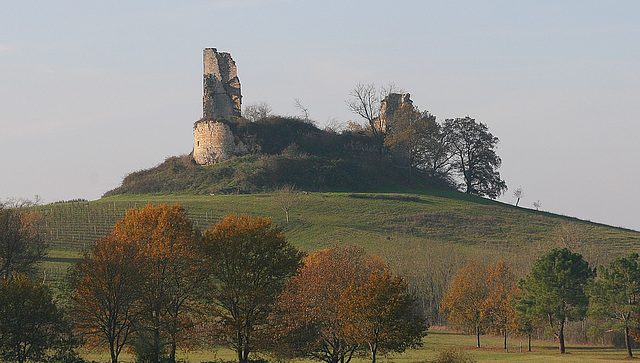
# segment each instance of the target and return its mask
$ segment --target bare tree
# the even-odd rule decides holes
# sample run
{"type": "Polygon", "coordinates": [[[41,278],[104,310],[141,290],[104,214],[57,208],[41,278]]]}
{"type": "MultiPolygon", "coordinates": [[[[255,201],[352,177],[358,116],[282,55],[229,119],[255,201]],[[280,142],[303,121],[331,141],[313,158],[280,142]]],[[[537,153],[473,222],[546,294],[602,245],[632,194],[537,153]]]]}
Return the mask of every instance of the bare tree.
{"type": "Polygon", "coordinates": [[[533,205],[537,212],[539,210],[542,204],[541,203],[538,199],[537,201],[533,202],[533,205]]]}
{"type": "Polygon", "coordinates": [[[520,200],[523,196],[524,195],[522,187],[520,187],[516,189],[513,194],[516,199],[515,207],[516,206],[518,206],[520,200]]]}
{"type": "Polygon", "coordinates": [[[296,108],[302,112],[302,115],[305,121],[308,122],[309,120],[309,112],[307,108],[303,105],[299,99],[295,98],[294,99],[294,104],[296,108]]]}
{"type": "Polygon", "coordinates": [[[246,119],[253,122],[263,119],[271,115],[272,109],[268,103],[263,101],[264,102],[248,104],[243,108],[242,116],[246,119]]]}
{"type": "Polygon", "coordinates": [[[386,86],[378,88],[374,83],[366,84],[358,83],[355,87],[349,94],[351,98],[346,103],[350,111],[365,119],[368,125],[369,130],[373,136],[381,152],[383,148],[385,129],[378,125],[379,121],[381,106],[381,100],[391,93],[399,93],[404,91],[391,82],[386,86]]]}
{"type": "Polygon", "coordinates": [[[289,211],[300,202],[300,195],[293,185],[285,185],[279,189],[274,192],[273,197],[278,206],[285,212],[287,224],[290,220],[289,215],[289,211]]]}
{"type": "Polygon", "coordinates": [[[377,138],[382,139],[382,130],[376,127],[375,123],[379,116],[380,112],[380,95],[374,83],[366,84],[358,83],[350,93],[351,99],[346,101],[348,107],[350,111],[358,115],[367,121],[370,130],[376,139],[377,138]]]}

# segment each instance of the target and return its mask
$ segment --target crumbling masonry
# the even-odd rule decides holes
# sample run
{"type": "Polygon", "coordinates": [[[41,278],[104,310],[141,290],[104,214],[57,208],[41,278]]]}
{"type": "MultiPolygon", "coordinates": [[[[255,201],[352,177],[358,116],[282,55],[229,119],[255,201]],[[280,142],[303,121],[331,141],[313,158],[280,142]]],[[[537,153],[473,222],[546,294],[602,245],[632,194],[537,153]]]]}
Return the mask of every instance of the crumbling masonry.
{"type": "Polygon", "coordinates": [[[218,53],[216,48],[206,48],[203,52],[204,63],[203,84],[203,118],[194,124],[194,141],[193,158],[199,165],[211,165],[229,159],[235,155],[246,154],[247,148],[242,141],[234,135],[228,123],[241,116],[241,93],[240,82],[237,76],[236,64],[229,53],[218,53]]]}

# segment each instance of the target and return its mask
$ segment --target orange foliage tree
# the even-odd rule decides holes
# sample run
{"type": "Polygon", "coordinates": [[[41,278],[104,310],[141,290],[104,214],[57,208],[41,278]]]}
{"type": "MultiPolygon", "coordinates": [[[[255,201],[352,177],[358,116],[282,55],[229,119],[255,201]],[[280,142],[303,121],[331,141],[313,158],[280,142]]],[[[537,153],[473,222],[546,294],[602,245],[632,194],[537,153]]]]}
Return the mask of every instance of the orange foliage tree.
{"type": "Polygon", "coordinates": [[[493,333],[504,337],[504,349],[508,350],[507,339],[509,333],[515,332],[518,327],[518,321],[516,318],[515,302],[518,295],[517,281],[515,276],[502,260],[488,268],[490,294],[485,302],[486,315],[489,319],[488,330],[493,333]]]}
{"type": "Polygon", "coordinates": [[[108,347],[112,363],[117,363],[120,354],[125,346],[129,342],[134,329],[134,323],[140,311],[139,301],[145,277],[141,272],[144,272],[144,260],[140,251],[134,243],[119,240],[111,234],[96,243],[75,265],[70,275],[72,313],[76,328],[88,338],[88,342],[97,345],[105,343],[108,347]]]}
{"type": "Polygon", "coordinates": [[[343,295],[339,304],[340,318],[345,324],[345,332],[353,340],[368,348],[373,363],[377,362],[377,355],[392,352],[403,352],[407,347],[420,346],[427,327],[426,321],[414,313],[415,298],[407,293],[407,282],[400,276],[394,276],[389,267],[374,259],[369,261],[369,271],[362,284],[353,284],[343,295]]]}
{"type": "Polygon", "coordinates": [[[257,348],[256,335],[265,328],[276,298],[288,280],[299,267],[303,254],[288,243],[282,233],[282,228],[272,225],[270,219],[257,217],[228,215],[221,221],[207,230],[204,234],[198,249],[203,257],[198,267],[202,282],[202,296],[211,304],[214,315],[220,323],[218,327],[221,337],[236,351],[239,362],[248,362],[250,352],[257,348]]]}
{"type": "Polygon", "coordinates": [[[288,355],[309,357],[330,363],[349,362],[358,348],[366,345],[375,363],[378,352],[400,351],[412,344],[419,345],[426,326],[423,320],[412,314],[414,299],[406,293],[406,282],[401,278],[392,275],[388,267],[378,259],[368,257],[360,246],[343,246],[319,251],[306,258],[303,265],[280,296],[277,305],[277,318],[279,322],[275,337],[288,355]]]}
{"type": "Polygon", "coordinates": [[[465,267],[458,271],[454,278],[450,289],[443,298],[441,304],[441,311],[446,314],[450,323],[457,329],[476,334],[477,338],[477,346],[480,347],[480,335],[484,333],[490,320],[486,314],[485,303],[490,293],[488,281],[488,272],[485,266],[484,266],[476,260],[471,260],[465,267]]]}
{"type": "Polygon", "coordinates": [[[195,287],[193,275],[193,247],[198,236],[182,207],[177,205],[171,206],[165,204],[160,206],[148,205],[140,209],[134,208],[129,210],[124,218],[117,223],[111,233],[95,245],[76,265],[71,276],[72,291],[71,296],[79,329],[92,338],[95,343],[106,342],[109,347],[112,362],[116,362],[124,346],[131,343],[131,337],[136,336],[136,353],[156,363],[168,348],[170,362],[175,362],[175,353],[178,343],[183,341],[189,328],[193,325],[191,308],[195,299],[195,287]]]}
{"type": "Polygon", "coordinates": [[[196,310],[196,281],[194,273],[195,258],[194,247],[199,236],[186,214],[184,208],[178,205],[155,205],[149,204],[139,209],[133,208],[128,211],[125,217],[116,224],[112,233],[119,240],[135,243],[145,261],[145,279],[141,296],[141,313],[137,322],[136,333],[137,341],[136,348],[138,355],[144,356],[152,362],[157,362],[168,348],[169,362],[175,362],[178,343],[188,343],[190,337],[189,330],[194,324],[194,314],[196,310]]]}
{"type": "Polygon", "coordinates": [[[462,269],[456,275],[450,289],[444,297],[441,303],[441,309],[447,316],[451,324],[456,328],[477,335],[477,346],[480,347],[480,335],[488,330],[504,336],[506,350],[506,338],[509,332],[515,330],[515,312],[512,305],[517,290],[515,277],[502,261],[488,268],[473,259],[462,269]]]}

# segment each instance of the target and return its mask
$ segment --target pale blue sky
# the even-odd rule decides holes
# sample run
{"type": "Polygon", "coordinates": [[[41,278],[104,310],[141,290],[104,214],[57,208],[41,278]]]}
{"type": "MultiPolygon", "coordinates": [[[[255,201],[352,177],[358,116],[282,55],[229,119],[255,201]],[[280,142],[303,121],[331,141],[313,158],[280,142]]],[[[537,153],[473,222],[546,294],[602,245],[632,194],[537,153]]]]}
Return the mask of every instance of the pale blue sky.
{"type": "Polygon", "coordinates": [[[298,97],[321,127],[332,119],[342,122],[355,118],[344,105],[350,91],[357,82],[384,84],[391,82],[411,93],[415,104],[442,119],[469,115],[486,124],[501,141],[497,152],[503,159],[502,175],[511,189],[500,200],[513,203],[512,191],[521,186],[526,194],[520,205],[529,207],[539,199],[544,210],[640,230],[637,189],[640,122],[640,1],[307,1],[267,0],[187,1],[22,1],[3,1],[0,26],[0,198],[42,196],[47,202],[75,198],[95,199],[116,186],[127,173],[156,165],[169,156],[190,153],[192,146],[192,125],[202,114],[202,48],[213,47],[231,53],[236,62],[245,104],[266,101],[279,114],[296,115],[293,99],[298,97]]]}

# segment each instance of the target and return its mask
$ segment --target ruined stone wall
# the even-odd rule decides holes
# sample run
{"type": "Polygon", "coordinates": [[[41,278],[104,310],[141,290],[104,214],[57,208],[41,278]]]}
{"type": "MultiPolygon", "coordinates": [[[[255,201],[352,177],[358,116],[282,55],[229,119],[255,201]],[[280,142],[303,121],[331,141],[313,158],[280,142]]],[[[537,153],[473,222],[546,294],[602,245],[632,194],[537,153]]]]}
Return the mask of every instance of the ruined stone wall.
{"type": "Polygon", "coordinates": [[[248,152],[247,147],[241,140],[235,137],[231,129],[227,124],[220,122],[201,120],[194,125],[194,142],[193,157],[196,162],[201,165],[212,165],[222,161],[227,160],[236,155],[246,154],[248,152]]]}
{"type": "Polygon", "coordinates": [[[241,89],[240,82],[237,76],[236,64],[229,53],[218,53],[216,48],[206,48],[203,52],[204,63],[203,84],[204,91],[203,100],[203,119],[211,119],[217,116],[232,116],[239,117],[241,114],[241,89]]]}
{"type": "Polygon", "coordinates": [[[383,132],[387,132],[387,124],[392,122],[393,118],[395,114],[404,104],[413,105],[413,102],[410,98],[410,94],[408,93],[401,94],[395,93],[389,93],[381,102],[380,114],[375,123],[375,127],[383,132]]]}

